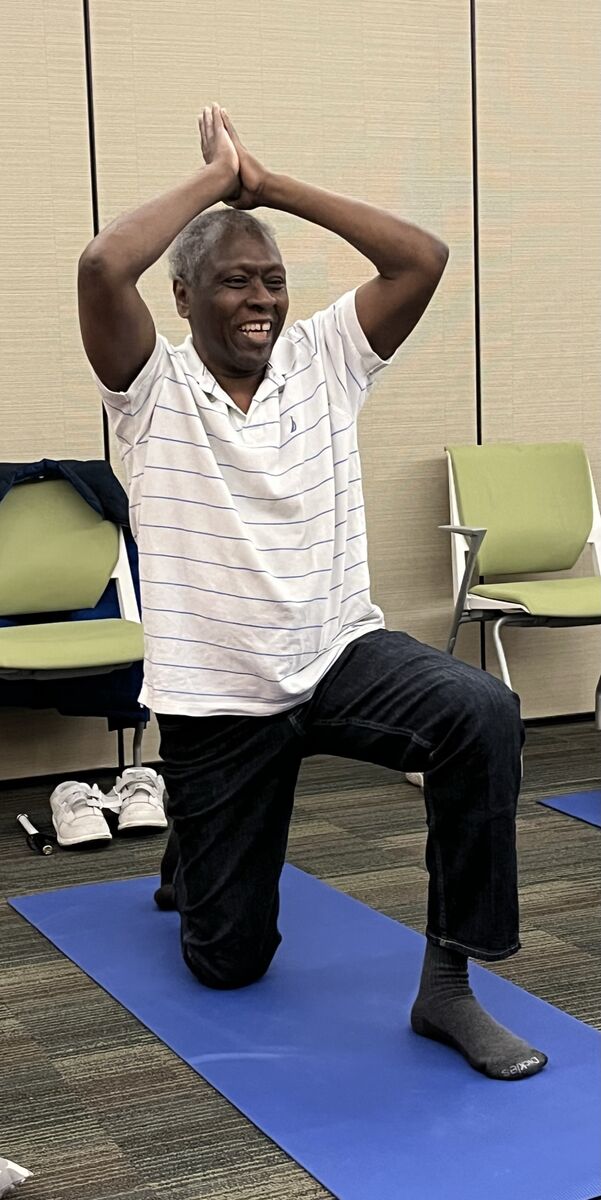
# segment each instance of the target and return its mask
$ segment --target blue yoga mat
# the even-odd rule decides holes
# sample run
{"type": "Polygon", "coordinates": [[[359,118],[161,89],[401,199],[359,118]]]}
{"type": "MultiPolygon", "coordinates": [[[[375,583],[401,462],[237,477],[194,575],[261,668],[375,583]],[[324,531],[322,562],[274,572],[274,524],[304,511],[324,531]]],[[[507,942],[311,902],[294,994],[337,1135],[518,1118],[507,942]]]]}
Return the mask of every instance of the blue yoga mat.
{"type": "Polygon", "coordinates": [[[538,800],[540,804],[598,827],[601,827],[601,791],[589,791],[548,797],[538,800]]]}
{"type": "Polygon", "coordinates": [[[157,912],[151,899],[157,880],[147,878],[54,891],[10,901],[18,911],[340,1200],[579,1200],[592,1200],[601,1190],[599,1077],[601,1037],[592,1029],[480,967],[472,968],[479,997],[497,1018],[549,1053],[550,1064],[540,1075],[517,1083],[492,1081],[472,1070],[455,1051],[413,1035],[407,1021],[420,970],[424,944],[423,937],[290,866],[282,877],[282,945],[266,978],[249,988],[221,993],[201,987],[180,959],[177,914],[157,912]]]}

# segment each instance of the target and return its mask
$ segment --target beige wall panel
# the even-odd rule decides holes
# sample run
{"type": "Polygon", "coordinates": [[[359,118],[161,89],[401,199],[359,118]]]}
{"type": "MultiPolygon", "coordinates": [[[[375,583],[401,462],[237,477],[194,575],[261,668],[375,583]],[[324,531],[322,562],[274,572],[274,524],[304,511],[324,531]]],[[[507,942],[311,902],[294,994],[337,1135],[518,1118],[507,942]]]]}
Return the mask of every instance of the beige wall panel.
{"type": "MultiPolygon", "coordinates": [[[[601,93],[598,82],[601,45],[601,7],[584,0],[548,0],[544,5],[508,0],[477,0],[477,49],[482,341],[483,439],[489,441],[583,440],[589,452],[598,490],[601,484],[601,93]]],[[[586,711],[593,709],[595,684],[601,670],[601,630],[594,628],[562,631],[513,631],[506,636],[513,682],[530,716],[586,711]]]]}
{"type": "MultiPolygon", "coordinates": [[[[0,218],[2,233],[0,281],[0,387],[2,398],[1,460],[31,460],[43,457],[103,457],[101,411],[80,344],[76,306],[76,264],[80,251],[92,235],[92,220],[86,98],[84,36],[81,4],[68,0],[25,0],[0,5],[0,218]]],[[[56,714],[11,712],[0,710],[0,779],[24,777],[56,771],[81,769],[114,754],[114,736],[105,744],[100,723],[61,720],[56,714]]]]}
{"type": "Polygon", "coordinates": [[[101,412],[80,344],[76,305],[76,267],[78,256],[93,233],[87,122],[84,36],[81,5],[69,0],[23,0],[23,4],[0,4],[0,107],[2,267],[0,274],[0,385],[2,393],[2,460],[27,460],[42,457],[103,457],[101,412]]]}
{"type": "MultiPolygon", "coordinates": [[[[67,717],[50,710],[0,710],[0,779],[26,779],[47,775],[60,775],[64,779],[78,779],[80,772],[117,767],[117,734],[109,731],[105,719],[67,717]]],[[[145,733],[142,748],[143,760],[150,763],[158,759],[158,729],[153,718],[145,733]]],[[[125,731],[125,755],[127,763],[132,763],[132,731],[125,731]]]]}
{"type": "MultiPolygon", "coordinates": [[[[101,224],[173,185],[201,163],[195,116],[204,104],[216,98],[229,109],[244,140],[269,166],[391,208],[447,240],[452,254],[442,285],[425,317],[373,394],[360,423],[374,593],[391,625],[443,646],[451,613],[450,547],[436,526],[448,518],[443,448],[446,441],[473,441],[475,434],[469,6],[462,0],[401,0],[289,4],[268,0],[257,8],[237,0],[227,5],[160,0],[149,7],[147,0],[91,0],[97,155],[101,224]]],[[[335,237],[284,214],[261,211],[276,230],[290,276],[291,319],[310,314],[370,276],[372,270],[358,254],[335,237]]],[[[179,342],[189,329],[175,314],[164,261],[146,274],[141,289],[163,334],[179,342]]],[[[467,655],[475,644],[472,631],[463,632],[459,651],[467,655]]]]}

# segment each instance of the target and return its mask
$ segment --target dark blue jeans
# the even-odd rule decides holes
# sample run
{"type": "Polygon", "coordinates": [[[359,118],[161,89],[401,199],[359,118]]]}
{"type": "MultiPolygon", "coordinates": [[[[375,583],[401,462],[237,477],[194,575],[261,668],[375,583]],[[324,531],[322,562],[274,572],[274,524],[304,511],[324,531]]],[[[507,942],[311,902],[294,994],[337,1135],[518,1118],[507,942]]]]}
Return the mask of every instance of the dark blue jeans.
{"type": "Polygon", "coordinates": [[[424,772],[427,825],[426,863],[429,873],[427,937],[432,942],[490,962],[504,958],[519,950],[515,820],[524,736],[518,697],[494,677],[398,632],[382,630],[366,634],[348,647],[319,684],[310,701],[270,717],[223,716],[202,718],[159,715],[161,750],[173,829],[167,854],[176,855],[175,888],[185,962],[203,983],[213,987],[238,987],[254,981],[266,971],[281,940],[278,929],[279,881],[284,862],[296,782],[302,758],[319,753],[376,763],[403,772],[424,772]]]}

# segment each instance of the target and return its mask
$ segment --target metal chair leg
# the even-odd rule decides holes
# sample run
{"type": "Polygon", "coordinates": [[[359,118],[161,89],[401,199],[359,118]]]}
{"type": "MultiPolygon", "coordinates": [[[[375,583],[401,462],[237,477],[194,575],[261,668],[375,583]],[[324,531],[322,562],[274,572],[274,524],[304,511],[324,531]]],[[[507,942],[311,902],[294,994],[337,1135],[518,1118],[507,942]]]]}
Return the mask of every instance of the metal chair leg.
{"type": "Polygon", "coordinates": [[[124,732],[122,728],[118,728],[117,731],[118,766],[119,773],[122,774],[125,767],[124,738],[124,732]]]}
{"type": "Polygon", "coordinates": [[[492,632],[495,648],[497,655],[503,681],[513,691],[505,654],[501,639],[501,629],[508,621],[508,617],[502,617],[494,623],[492,632]]]}
{"type": "Polygon", "coordinates": [[[452,655],[454,652],[457,636],[464,609],[463,603],[457,602],[453,615],[452,622],[447,641],[446,652],[452,655]]]}
{"type": "Polygon", "coordinates": [[[142,756],[141,752],[142,746],[142,742],[145,726],[145,722],[138,722],[136,725],[133,740],[133,765],[138,767],[142,765],[142,756]]]}
{"type": "MultiPolygon", "coordinates": [[[[486,533],[486,528],[469,528],[462,526],[448,525],[438,527],[456,533],[460,533],[468,540],[469,550],[466,559],[464,573],[455,604],[451,626],[447,642],[446,652],[452,655],[454,651],[458,632],[465,609],[466,599],[469,587],[475,568],[478,554],[486,533]]],[[[407,781],[414,786],[424,789],[424,772],[407,772],[405,776],[407,781]]]]}

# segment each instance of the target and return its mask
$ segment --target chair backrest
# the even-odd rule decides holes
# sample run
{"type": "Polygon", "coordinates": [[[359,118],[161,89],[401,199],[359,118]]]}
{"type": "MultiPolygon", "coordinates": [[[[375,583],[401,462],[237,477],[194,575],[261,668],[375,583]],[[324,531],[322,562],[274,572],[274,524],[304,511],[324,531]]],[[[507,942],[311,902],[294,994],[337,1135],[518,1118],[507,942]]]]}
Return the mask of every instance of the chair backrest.
{"type": "Polygon", "coordinates": [[[575,565],[589,537],[593,521],[593,495],[589,465],[583,445],[577,443],[547,443],[543,444],[497,444],[448,447],[456,494],[459,519],[463,525],[485,527],[487,531],[478,559],[478,572],[484,575],[525,574],[567,570],[575,565]]]}
{"type": "Polygon", "coordinates": [[[104,519],[81,498],[71,484],[62,480],[42,480],[17,484],[8,492],[0,504],[0,616],[10,616],[66,611],[95,606],[106,588],[119,554],[119,531],[113,523],[104,519]]]}

